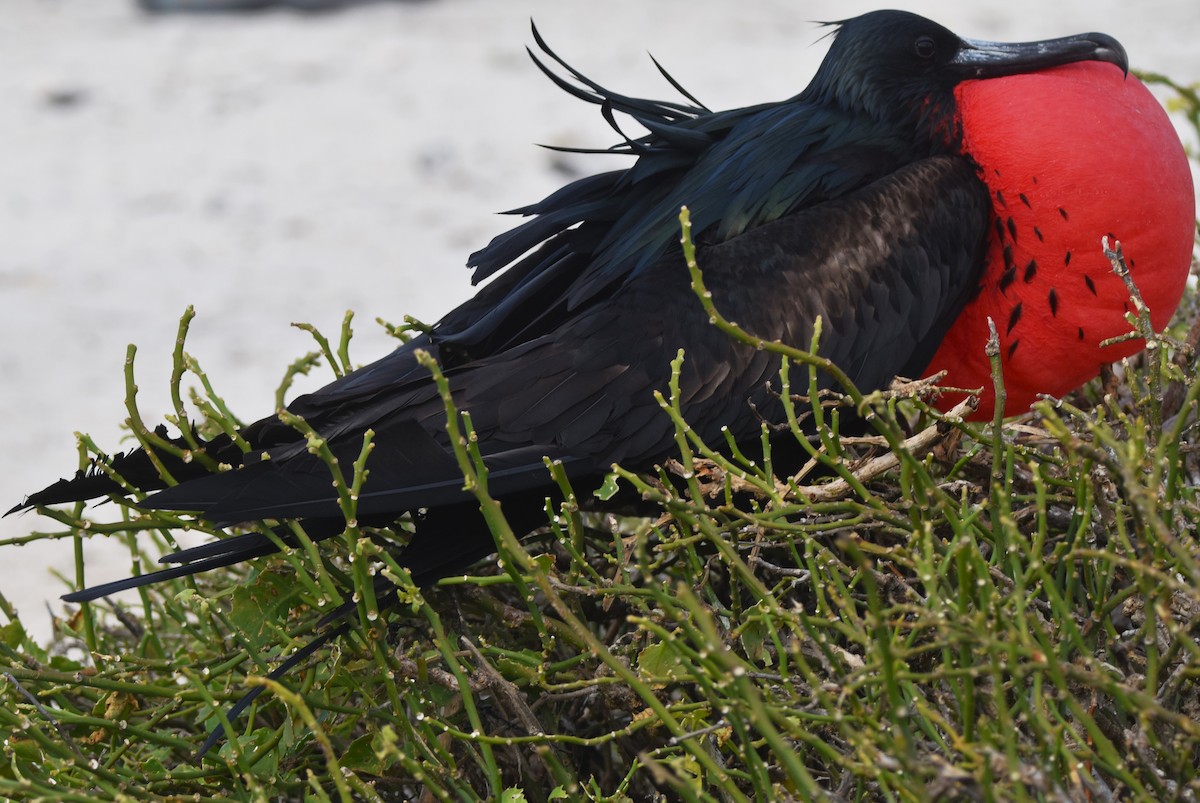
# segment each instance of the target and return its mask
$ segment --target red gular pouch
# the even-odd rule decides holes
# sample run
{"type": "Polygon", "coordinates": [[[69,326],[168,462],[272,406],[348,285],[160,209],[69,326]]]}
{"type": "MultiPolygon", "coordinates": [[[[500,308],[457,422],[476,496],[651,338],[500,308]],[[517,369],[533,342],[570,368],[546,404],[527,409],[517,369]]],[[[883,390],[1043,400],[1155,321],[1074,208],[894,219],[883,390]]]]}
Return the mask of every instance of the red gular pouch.
{"type": "MultiPolygon", "coordinates": [[[[1156,331],[1166,327],[1181,298],[1192,261],[1196,203],[1189,164],[1178,135],[1160,104],[1142,82],[1111,64],[1089,61],[1022,75],[964,82],[955,89],[965,152],[974,160],[992,196],[993,216],[987,262],[978,295],[967,305],[945,337],[926,372],[947,371],[946,385],[985,389],[976,419],[991,419],[995,405],[990,366],[984,352],[990,316],[999,331],[1008,415],[1023,413],[1043,394],[1062,396],[1097,376],[1103,366],[1138,352],[1146,345],[1140,338],[1102,347],[1100,343],[1131,331],[1125,316],[1132,308],[1129,292],[1102,252],[1101,238],[1120,240],[1132,277],[1148,306],[1156,331]]],[[[939,404],[947,410],[961,399],[946,395],[939,404]]]]}

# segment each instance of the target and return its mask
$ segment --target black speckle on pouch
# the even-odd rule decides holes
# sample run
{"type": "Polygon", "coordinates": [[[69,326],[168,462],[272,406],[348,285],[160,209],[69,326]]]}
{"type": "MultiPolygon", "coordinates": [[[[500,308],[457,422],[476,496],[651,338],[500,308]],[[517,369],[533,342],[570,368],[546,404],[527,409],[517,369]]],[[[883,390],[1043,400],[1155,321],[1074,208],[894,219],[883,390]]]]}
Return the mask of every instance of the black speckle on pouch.
{"type": "Polygon", "coordinates": [[[1019,193],[1019,197],[1022,203],[1028,208],[1032,208],[1030,203],[1027,197],[1024,193],[1019,193]]]}
{"type": "Polygon", "coordinates": [[[1060,207],[1059,206],[1058,211],[1064,220],[1069,220],[1069,216],[1067,212],[1064,208],[1060,207]]]}
{"type": "Polygon", "coordinates": [[[1022,302],[1018,302],[1013,308],[1011,312],[1006,332],[1006,334],[1010,334],[1020,319],[1022,314],[1022,302]]]}
{"type": "Polygon", "coordinates": [[[1012,342],[1008,348],[1008,358],[1011,359],[1017,348],[1019,344],[1019,339],[1012,342]]]}
{"type": "Polygon", "coordinates": [[[1091,277],[1085,274],[1084,277],[1085,282],[1088,288],[1093,295],[1098,295],[1096,287],[1091,277]]]}
{"type": "Polygon", "coordinates": [[[1035,235],[1040,242],[1044,242],[1044,237],[1042,233],[1038,227],[1034,227],[1033,230],[1035,235]]]}
{"type": "Polygon", "coordinates": [[[1034,279],[1036,275],[1038,267],[1036,261],[1031,259],[1025,269],[1023,277],[1024,282],[1027,284],[1031,283],[1034,279]]]}
{"type": "Polygon", "coordinates": [[[1016,278],[1016,270],[1015,266],[1010,266],[1001,276],[999,283],[999,290],[1003,295],[1016,278]]]}
{"type": "Polygon", "coordinates": [[[1006,226],[1010,236],[1014,242],[1017,240],[1017,235],[1016,226],[1014,221],[1011,217],[1006,219],[1006,226]]]}
{"type": "Polygon", "coordinates": [[[1056,290],[1052,288],[1049,292],[1048,297],[1049,304],[1052,316],[1057,316],[1058,300],[1056,290]]]}

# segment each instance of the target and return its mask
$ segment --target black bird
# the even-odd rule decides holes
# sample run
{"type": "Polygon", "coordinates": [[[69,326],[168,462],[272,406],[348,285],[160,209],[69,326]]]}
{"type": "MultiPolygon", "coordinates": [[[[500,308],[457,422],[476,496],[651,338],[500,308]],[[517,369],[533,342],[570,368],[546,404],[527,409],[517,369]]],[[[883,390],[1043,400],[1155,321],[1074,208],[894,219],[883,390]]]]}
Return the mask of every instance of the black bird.
{"type": "MultiPolygon", "coordinates": [[[[555,70],[530,51],[535,63],[567,93],[599,106],[615,129],[615,113],[628,115],[650,132],[611,148],[636,159],[630,167],[577,180],[539,202],[513,211],[531,218],[469,257],[475,282],[495,279],[422,336],[288,407],[322,435],[346,466],[359,454],[365,429],[374,429],[376,444],[357,512],[363,520],[387,521],[420,509],[414,541],[401,557],[419,582],[430,582],[492,551],[492,542],[449,449],[441,398],[413,354],[422,348],[441,362],[459,409],[470,411],[495,495],[518,530],[536,527],[552,485],[542,458],[559,460],[573,479],[603,475],[615,461],[632,468],[651,466],[673,453],[673,427],[652,396],[665,390],[676,349],[686,350],[681,386],[683,415],[700,437],[717,444],[724,426],[740,441],[757,441],[762,420],[783,419],[769,386],[779,370],[778,357],[732,341],[712,326],[691,289],[681,253],[678,212],[689,205],[704,278],[722,314],[762,338],[806,346],[818,315],[823,319],[822,350],[864,391],[884,387],[895,375],[920,376],[956,317],[980,286],[991,230],[992,200],[972,157],[964,152],[953,90],[965,79],[1001,77],[1089,59],[1128,68],[1121,44],[1097,32],[1025,45],[969,41],[926,19],[900,11],[879,11],[839,23],[825,61],[805,90],[785,101],[713,113],[685,92],[688,103],[636,99],[612,92],[567,66],[534,31],[535,42],[555,70]]],[[[208,455],[237,469],[219,474],[160,454],[178,484],[144,500],[147,508],[190,511],[219,524],[283,517],[304,519],[314,537],[334,535],[344,526],[327,467],[307,451],[304,436],[272,415],[242,429],[247,454],[223,436],[205,444],[208,455]]],[[[79,601],[276,551],[267,537],[249,533],[166,557],[173,568],[76,592],[65,599],[79,601]]],[[[31,495],[17,509],[122,492],[107,476],[92,470],[31,495]]],[[[165,487],[144,451],[114,458],[111,466],[143,491],[165,487]]]]}

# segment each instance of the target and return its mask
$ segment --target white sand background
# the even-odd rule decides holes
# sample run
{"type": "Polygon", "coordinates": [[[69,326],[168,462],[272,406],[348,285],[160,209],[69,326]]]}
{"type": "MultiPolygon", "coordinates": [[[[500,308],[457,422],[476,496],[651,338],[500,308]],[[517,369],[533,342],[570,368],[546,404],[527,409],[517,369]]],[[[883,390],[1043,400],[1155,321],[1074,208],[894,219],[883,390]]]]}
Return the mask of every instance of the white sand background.
{"type": "MultiPolygon", "coordinates": [[[[269,412],[281,371],[312,342],[288,323],[307,320],[334,334],[346,309],[358,312],[357,359],[367,362],[391,348],[372,322],[378,315],[397,322],[405,312],[432,321],[471,293],[464,258],[512,222],[491,213],[540,198],[577,172],[612,169],[619,157],[562,157],[530,143],[606,146],[615,140],[595,109],[564,95],[540,75],[524,54],[532,16],[553,47],[588,75],[621,92],[674,98],[645,54],[650,51],[708,106],[722,108],[785,98],[803,88],[825,50],[812,20],[845,18],[877,7],[865,2],[462,0],[383,2],[315,16],[278,10],[243,16],[145,16],[126,0],[4,0],[0,16],[0,501],[0,510],[75,468],[74,430],[87,431],[109,451],[122,447],[124,347],[137,342],[142,407],[150,421],[168,409],[166,386],[178,316],[189,303],[198,309],[188,346],[235,410],[249,421],[269,412]]],[[[907,4],[965,36],[1022,41],[1100,29],[1122,39],[1134,65],[1190,81],[1200,79],[1200,4],[1192,0],[969,3],[931,0],[907,4]]],[[[50,569],[72,574],[72,547],[65,541],[0,549],[0,588],[37,632],[46,634],[61,586],[50,569]]],[[[115,544],[88,544],[90,583],[125,576],[129,560],[115,544]]],[[[15,538],[54,524],[29,513],[0,520],[0,538],[15,538]]]]}

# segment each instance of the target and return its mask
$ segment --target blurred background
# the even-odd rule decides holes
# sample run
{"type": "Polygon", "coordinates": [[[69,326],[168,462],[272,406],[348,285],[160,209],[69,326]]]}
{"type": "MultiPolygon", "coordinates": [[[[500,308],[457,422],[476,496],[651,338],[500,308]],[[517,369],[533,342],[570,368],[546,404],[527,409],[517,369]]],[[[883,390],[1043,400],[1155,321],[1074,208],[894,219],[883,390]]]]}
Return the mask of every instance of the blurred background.
{"type": "MultiPolygon", "coordinates": [[[[531,17],[555,51],[590,77],[623,93],[675,99],[647,51],[708,107],[725,108],[787,98],[804,87],[826,49],[814,20],[841,19],[879,7],[875,3],[690,0],[567,2],[560,0],[275,0],[5,0],[0,23],[0,394],[4,447],[0,452],[0,511],[76,467],[75,431],[88,432],[109,452],[129,447],[122,434],[125,344],[138,343],[139,400],[149,423],[168,408],[167,384],[178,318],[189,303],[198,310],[187,345],[234,411],[248,421],[267,414],[284,368],[314,345],[292,322],[311,322],[333,336],[347,308],[357,312],[355,357],[361,364],[392,347],[373,319],[399,320],[407,313],[432,322],[471,293],[465,257],[515,221],[493,213],[538,199],[571,178],[621,165],[620,157],[564,155],[533,146],[537,143],[605,147],[615,139],[595,108],[564,95],[539,73],[525,54],[531,17]]],[[[968,37],[1027,41],[1099,29],[1120,38],[1135,68],[1163,72],[1184,83],[1200,80],[1200,4],[1193,0],[964,3],[959,0],[921,0],[904,4],[968,37]]],[[[0,591],[17,605],[27,626],[46,634],[62,586],[50,571],[73,573],[71,543],[0,548],[0,591]]],[[[88,545],[91,583],[124,577],[129,561],[118,545],[88,545]]],[[[18,538],[52,523],[27,514],[0,519],[0,539],[18,538]]],[[[331,375],[316,371],[297,390],[323,385],[331,375]]]]}

